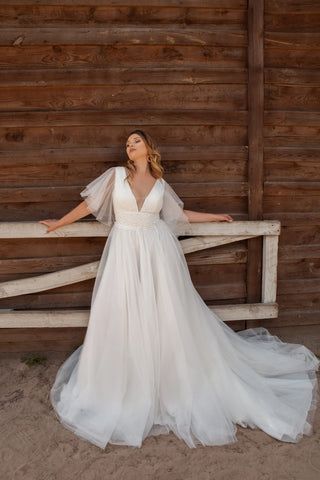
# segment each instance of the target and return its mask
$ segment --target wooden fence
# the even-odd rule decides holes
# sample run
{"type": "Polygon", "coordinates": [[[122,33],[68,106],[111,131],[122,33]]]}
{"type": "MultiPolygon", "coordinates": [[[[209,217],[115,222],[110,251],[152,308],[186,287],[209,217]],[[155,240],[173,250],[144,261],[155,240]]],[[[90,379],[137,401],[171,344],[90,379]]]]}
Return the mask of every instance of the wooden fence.
{"type": "MultiPolygon", "coordinates": [[[[261,319],[278,317],[278,306],[276,302],[278,242],[280,231],[280,221],[237,221],[230,223],[193,223],[185,234],[189,237],[180,241],[184,254],[238,241],[250,239],[259,236],[263,236],[262,287],[260,303],[229,305],[217,305],[209,307],[225,321],[252,319],[261,319]]],[[[95,277],[99,262],[92,262],[83,265],[46,274],[0,283],[0,298],[10,297],[38,292],[90,279],[95,277]]],[[[75,327],[84,327],[88,324],[89,311],[76,309],[70,310],[12,310],[0,311],[0,327],[4,328],[75,327]]],[[[37,222],[5,222],[0,225],[0,238],[43,238],[46,228],[37,222]]],[[[93,236],[105,236],[105,226],[96,222],[76,222],[45,235],[50,236],[84,237],[93,236]]]]}

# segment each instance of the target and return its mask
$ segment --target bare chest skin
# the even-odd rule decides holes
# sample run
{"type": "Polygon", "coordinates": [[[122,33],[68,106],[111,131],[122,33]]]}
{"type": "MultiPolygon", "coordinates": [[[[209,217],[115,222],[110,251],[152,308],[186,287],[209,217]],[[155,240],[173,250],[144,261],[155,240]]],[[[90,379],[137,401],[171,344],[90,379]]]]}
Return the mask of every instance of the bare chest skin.
{"type": "MultiPolygon", "coordinates": [[[[142,177],[135,175],[134,179],[131,183],[128,179],[128,184],[131,191],[136,201],[137,207],[140,212],[142,207],[145,200],[150,194],[158,181],[158,179],[156,179],[151,175],[146,176],[142,177]]],[[[125,169],[126,175],[128,174],[127,168],[125,169]]]]}

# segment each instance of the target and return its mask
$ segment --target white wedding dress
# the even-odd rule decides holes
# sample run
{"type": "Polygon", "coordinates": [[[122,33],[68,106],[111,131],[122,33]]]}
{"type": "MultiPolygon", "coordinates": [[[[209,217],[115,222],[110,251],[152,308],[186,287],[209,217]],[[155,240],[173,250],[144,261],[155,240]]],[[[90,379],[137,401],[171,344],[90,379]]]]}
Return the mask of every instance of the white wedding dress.
{"type": "Polygon", "coordinates": [[[143,440],[150,435],[166,434],[171,431],[191,448],[197,445],[220,445],[236,442],[237,424],[243,427],[258,428],[278,440],[296,443],[305,435],[313,434],[313,420],[319,397],[316,372],[320,362],[312,351],[300,344],[285,343],[262,327],[235,332],[208,308],[193,285],[178,236],[189,223],[183,211],[183,203],[164,179],[157,180],[140,209],[129,183],[125,181],[126,169],[122,165],[108,169],[85,188],[81,193],[97,220],[105,224],[108,236],[99,265],[93,291],[89,322],[84,342],[64,362],[59,369],[50,393],[50,399],[57,417],[64,426],[80,437],[104,449],[108,443],[141,447],[143,440]]]}

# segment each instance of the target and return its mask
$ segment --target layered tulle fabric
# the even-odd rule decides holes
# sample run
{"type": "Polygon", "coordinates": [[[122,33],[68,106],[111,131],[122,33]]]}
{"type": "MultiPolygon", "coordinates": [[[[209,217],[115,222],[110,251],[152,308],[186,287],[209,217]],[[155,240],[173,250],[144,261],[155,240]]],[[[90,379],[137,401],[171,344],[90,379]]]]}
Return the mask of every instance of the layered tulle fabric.
{"type": "Polygon", "coordinates": [[[163,179],[164,189],[163,198],[163,202],[162,207],[160,213],[160,218],[162,218],[171,230],[176,236],[182,235],[186,235],[188,233],[190,224],[189,220],[187,216],[184,212],[184,204],[180,197],[176,193],[170,185],[170,184],[163,179]]]}
{"type": "Polygon", "coordinates": [[[98,177],[91,181],[80,194],[86,202],[89,209],[99,222],[105,224],[107,228],[106,230],[107,234],[109,233],[115,220],[114,208],[112,198],[114,188],[116,167],[110,167],[98,177]]]}
{"type": "Polygon", "coordinates": [[[75,350],[60,367],[50,393],[51,402],[61,423],[80,437],[104,449],[108,443],[140,447],[148,436],[173,432],[191,448],[201,445],[220,445],[236,442],[237,426],[259,428],[276,439],[287,442],[298,442],[303,435],[311,435],[314,416],[319,396],[316,371],[319,367],[319,359],[306,347],[299,344],[285,343],[262,327],[235,332],[207,307],[193,285],[185,258],[176,234],[160,216],[164,193],[164,182],[158,182],[138,213],[132,194],[123,182],[124,170],[117,167],[113,200],[116,219],[106,242],[95,285],[88,327],[84,343],[75,350]]]}

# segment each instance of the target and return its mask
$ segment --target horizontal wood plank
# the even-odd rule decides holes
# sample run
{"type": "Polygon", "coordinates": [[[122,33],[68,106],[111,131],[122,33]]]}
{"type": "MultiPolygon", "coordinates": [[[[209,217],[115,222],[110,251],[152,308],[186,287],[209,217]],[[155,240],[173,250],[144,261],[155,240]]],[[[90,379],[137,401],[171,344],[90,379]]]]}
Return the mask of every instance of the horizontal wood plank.
{"type": "Polygon", "coordinates": [[[0,33],[0,45],[15,46],[70,44],[75,45],[140,45],[161,45],[165,46],[182,45],[234,46],[238,47],[247,45],[247,32],[243,29],[225,30],[218,27],[213,29],[212,25],[197,25],[195,29],[192,25],[187,29],[183,26],[166,24],[162,25],[145,25],[133,26],[129,25],[91,26],[81,27],[77,25],[72,28],[70,26],[48,27],[46,22],[38,28],[33,28],[21,26],[12,28],[1,28],[0,33]]]}
{"type": "Polygon", "coordinates": [[[320,86],[319,85],[320,74],[319,69],[308,68],[301,65],[298,70],[298,68],[282,68],[280,67],[274,68],[267,66],[264,71],[265,84],[294,85],[303,84],[320,86]]]}
{"type": "MultiPolygon", "coordinates": [[[[19,312],[15,311],[3,313],[0,312],[0,328],[21,328],[25,327],[38,328],[53,328],[86,327],[89,319],[89,312],[86,310],[74,310],[70,311],[66,310],[58,311],[35,311],[19,312]]],[[[220,317],[225,321],[238,320],[252,318],[271,318],[277,315],[277,304],[270,303],[265,305],[258,304],[232,305],[217,305],[209,307],[212,312],[220,317]]]]}
{"type": "Polygon", "coordinates": [[[301,13],[299,14],[312,13],[320,13],[320,3],[308,0],[265,0],[265,12],[274,14],[278,13],[287,14],[294,14],[301,13]]]}
{"type": "Polygon", "coordinates": [[[115,67],[121,63],[122,67],[156,67],[170,64],[175,67],[186,62],[194,67],[207,65],[209,60],[214,60],[216,67],[227,67],[246,66],[246,47],[190,46],[177,45],[165,47],[161,46],[144,46],[144,55],[141,57],[141,46],[109,46],[100,45],[96,46],[86,45],[59,45],[47,46],[41,45],[39,46],[26,46],[16,47],[0,46],[0,67],[9,69],[38,68],[82,68],[115,67]]]}
{"type": "Polygon", "coordinates": [[[2,21],[6,26],[17,25],[23,26],[27,25],[38,26],[44,25],[51,26],[60,26],[64,25],[75,26],[113,25],[117,24],[136,25],[144,24],[155,25],[171,23],[178,24],[212,24],[230,26],[244,26],[246,18],[246,9],[242,7],[228,9],[214,4],[210,7],[202,8],[198,5],[170,4],[160,4],[152,5],[151,1],[140,9],[140,5],[134,6],[123,3],[116,5],[97,4],[93,6],[82,3],[75,6],[64,4],[55,5],[50,3],[49,5],[32,5],[32,9],[27,4],[14,5],[2,4],[2,21]]]}
{"type": "MultiPolygon", "coordinates": [[[[143,65],[137,68],[133,65],[129,67],[122,67],[118,65],[95,68],[84,68],[78,67],[75,69],[65,68],[62,66],[56,69],[42,67],[38,69],[26,67],[19,70],[19,76],[14,69],[2,69],[0,80],[0,86],[4,87],[7,86],[13,87],[18,86],[54,86],[75,85],[79,86],[84,85],[114,85],[177,84],[193,85],[204,84],[241,84],[245,85],[247,80],[247,70],[245,66],[238,65],[230,67],[224,66],[223,68],[210,64],[195,67],[191,64],[184,63],[176,67],[172,65],[157,65],[153,66],[143,65]]],[[[162,114],[171,114],[167,111],[162,114]]],[[[90,115],[90,112],[85,112],[90,115]]]]}
{"type": "MultiPolygon", "coordinates": [[[[19,111],[14,113],[10,112],[0,112],[0,127],[38,127],[42,126],[51,127],[84,126],[105,126],[128,125],[141,119],[141,112],[135,112],[131,110],[108,109],[108,112],[99,110],[94,111],[88,110],[79,110],[75,111],[69,110],[57,111],[49,110],[44,112],[38,111],[19,111]]],[[[143,122],[152,125],[166,124],[179,126],[182,125],[194,125],[195,123],[203,125],[212,125],[214,120],[214,125],[237,125],[246,126],[247,122],[247,110],[233,110],[195,109],[183,108],[179,110],[169,110],[153,108],[143,110],[143,122]]]]}
{"type": "MultiPolygon", "coordinates": [[[[64,198],[69,201],[73,199],[81,200],[78,193],[84,188],[84,184],[80,186],[64,186],[60,187],[56,186],[38,187],[22,187],[0,188],[0,203],[8,204],[8,200],[10,197],[10,203],[39,202],[58,202],[64,198]]],[[[245,197],[248,193],[248,187],[246,182],[197,182],[193,183],[186,183],[183,187],[183,195],[190,198],[195,197],[214,197],[218,196],[225,197],[234,196],[245,197]]]]}
{"type": "Polygon", "coordinates": [[[91,110],[103,111],[116,108],[124,110],[145,109],[159,108],[159,105],[170,110],[180,108],[185,108],[186,103],[190,109],[245,110],[246,110],[246,86],[240,84],[184,85],[165,85],[139,85],[120,86],[116,85],[92,86],[58,86],[14,87],[0,87],[0,111],[25,111],[40,110],[47,111],[58,110],[62,111],[91,110]]]}
{"type": "MultiPolygon", "coordinates": [[[[106,236],[106,230],[104,225],[98,222],[79,221],[72,224],[66,225],[52,232],[46,233],[46,227],[36,222],[2,222],[0,225],[0,238],[41,238],[45,234],[47,238],[52,237],[56,237],[59,231],[66,236],[74,237],[81,236],[87,237],[106,236]]],[[[258,221],[242,221],[229,223],[225,222],[211,222],[191,223],[188,229],[188,234],[193,236],[198,235],[208,235],[219,236],[224,235],[228,236],[267,235],[280,235],[280,221],[258,221]]],[[[182,246],[185,240],[182,240],[182,246]]]]}
{"type": "MultiPolygon", "coordinates": [[[[247,9],[247,0],[201,0],[200,4],[198,0],[183,0],[183,5],[190,8],[194,7],[207,9],[209,8],[247,9]]],[[[139,0],[139,6],[168,7],[179,7],[181,4],[180,0],[139,0]]],[[[61,5],[77,7],[84,4],[82,0],[38,0],[37,3],[43,5],[48,5],[61,6],[61,5]]],[[[132,6],[132,0],[112,0],[112,6],[132,6]]],[[[86,6],[105,6],[105,0],[86,0],[86,6]]],[[[34,6],[35,0],[23,0],[23,6],[24,5],[30,5],[34,6]]],[[[10,0],[10,4],[21,6],[22,0],[10,0]]],[[[8,6],[6,0],[0,0],[0,5],[8,6]]]]}

